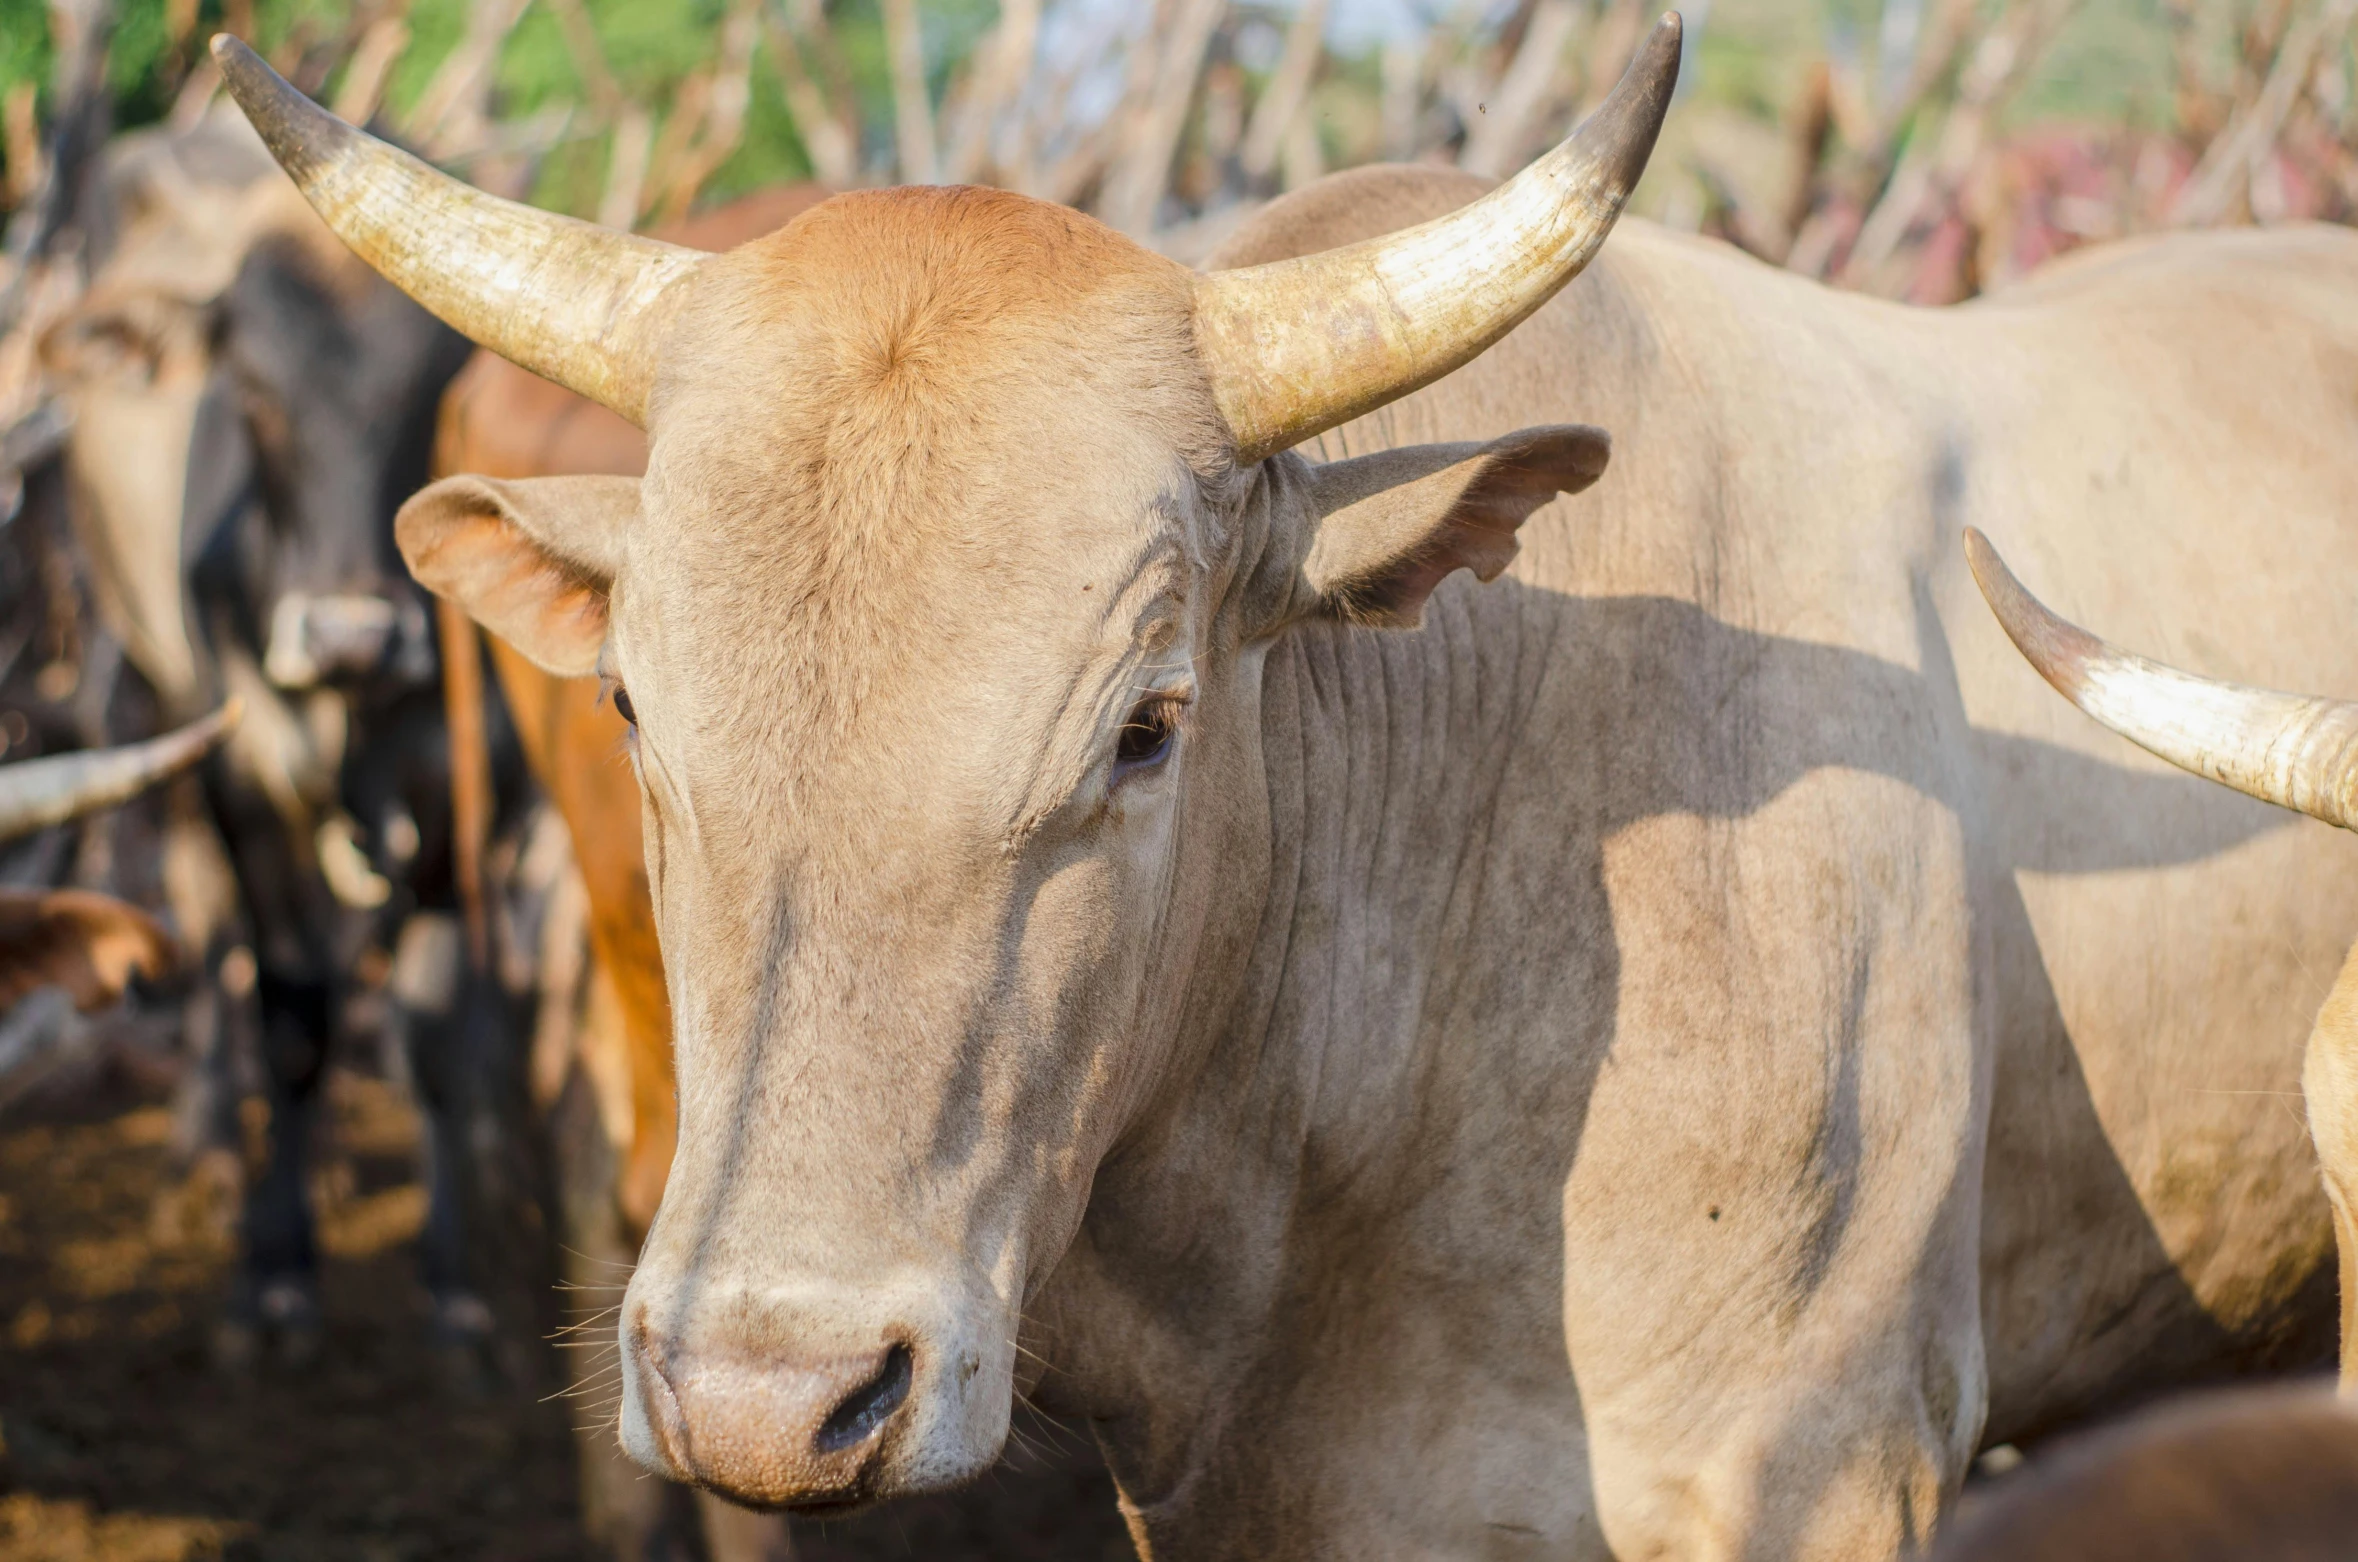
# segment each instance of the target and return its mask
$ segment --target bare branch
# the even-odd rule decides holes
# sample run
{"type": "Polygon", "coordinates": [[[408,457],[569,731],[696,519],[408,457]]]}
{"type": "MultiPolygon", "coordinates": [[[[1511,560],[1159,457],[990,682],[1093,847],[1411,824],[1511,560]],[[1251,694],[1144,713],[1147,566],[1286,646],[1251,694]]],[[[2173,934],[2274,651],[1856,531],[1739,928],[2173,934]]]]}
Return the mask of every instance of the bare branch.
{"type": "Polygon", "coordinates": [[[915,0],[881,0],[895,113],[897,159],[902,179],[916,183],[934,183],[938,168],[931,106],[925,79],[922,36],[915,0]]]}
{"type": "Polygon", "coordinates": [[[857,146],[810,73],[783,8],[773,0],[763,11],[765,36],[773,69],[777,72],[787,111],[817,180],[834,188],[847,188],[858,181],[857,146]]]}
{"type": "Polygon", "coordinates": [[[1917,226],[1946,210],[1981,156],[1994,118],[2025,77],[2074,0],[2014,0],[1976,47],[1960,83],[1958,97],[1934,147],[1921,152],[1922,137],[1913,145],[1881,199],[1867,218],[1842,269],[1843,280],[1852,285],[1870,285],[1917,226]]]}
{"type": "Polygon", "coordinates": [[[676,221],[685,216],[701,188],[741,145],[749,106],[752,62],[760,32],[760,0],[732,0],[722,22],[719,55],[706,109],[695,140],[678,160],[666,179],[661,201],[664,220],[676,221]]]}
{"type": "Polygon", "coordinates": [[[547,0],[585,94],[594,112],[611,121],[622,113],[625,97],[612,71],[596,31],[583,0],[547,0]]]}
{"type": "Polygon", "coordinates": [[[1175,0],[1169,8],[1167,30],[1160,28],[1144,50],[1147,90],[1133,99],[1138,109],[1124,122],[1120,148],[1108,173],[1100,213],[1109,224],[1141,238],[1150,233],[1168,183],[1171,165],[1212,37],[1226,8],[1227,0],[1175,0]]]}
{"type": "Polygon", "coordinates": [[[5,179],[8,202],[12,209],[26,204],[40,186],[44,167],[37,110],[38,85],[28,80],[12,84],[0,106],[0,126],[4,126],[6,169],[5,179]]]}
{"type": "Polygon", "coordinates": [[[485,131],[487,103],[500,51],[522,18],[530,0],[472,0],[465,35],[434,74],[408,121],[408,133],[434,157],[446,158],[463,151],[485,131]]]}
{"type": "Polygon", "coordinates": [[[2358,15],[2358,0],[2331,0],[2285,36],[2256,98],[2236,112],[2223,133],[2212,142],[2171,208],[2168,220],[2174,226],[2204,226],[2222,221],[2238,202],[2248,200],[2252,179],[2271,150],[2314,69],[2319,53],[2340,41],[2358,15]]]}
{"type": "Polygon", "coordinates": [[[596,219],[603,226],[627,231],[634,228],[644,205],[644,194],[652,151],[655,124],[644,105],[626,102],[616,116],[610,141],[607,175],[596,219]]]}
{"type": "Polygon", "coordinates": [[[1540,0],[1523,35],[1523,42],[1471,128],[1459,160],[1461,168],[1491,177],[1502,177],[1521,166],[1541,118],[1564,89],[1563,61],[1581,12],[1576,0],[1540,0]]]}
{"type": "Polygon", "coordinates": [[[999,123],[1017,95],[1037,53],[1040,16],[1040,0],[1003,0],[999,21],[978,52],[978,64],[952,120],[948,152],[947,177],[953,182],[973,182],[993,167],[999,123]]]}
{"type": "Polygon", "coordinates": [[[399,15],[389,15],[370,22],[354,51],[330,109],[340,118],[351,124],[366,124],[376,113],[393,70],[410,42],[410,30],[399,15]]]}
{"type": "Polygon", "coordinates": [[[1305,104],[1323,54],[1327,0],[1303,0],[1290,25],[1281,58],[1250,118],[1239,155],[1239,164],[1250,187],[1265,187],[1283,155],[1287,136],[1305,104]]]}

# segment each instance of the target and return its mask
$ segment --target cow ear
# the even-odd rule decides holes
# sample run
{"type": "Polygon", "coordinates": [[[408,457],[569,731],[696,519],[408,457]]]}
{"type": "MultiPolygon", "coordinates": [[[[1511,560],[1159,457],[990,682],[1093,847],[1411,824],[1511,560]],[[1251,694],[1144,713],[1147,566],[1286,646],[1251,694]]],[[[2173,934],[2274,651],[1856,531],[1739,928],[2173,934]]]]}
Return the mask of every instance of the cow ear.
{"type": "Polygon", "coordinates": [[[1529,516],[1560,493],[1576,493],[1596,481],[1608,462],[1611,436],[1597,427],[1569,425],[1530,428],[1484,444],[1419,445],[1326,464],[1313,470],[1308,491],[1318,518],[1301,563],[1301,585],[1313,598],[1310,610],[1375,626],[1416,627],[1426,600],[1441,580],[1462,567],[1487,582],[1503,571],[1517,552],[1516,531],[1529,516]]]}
{"type": "Polygon", "coordinates": [[[609,592],[627,528],[639,513],[639,479],[613,476],[567,476],[511,481],[463,475],[436,482],[407,501],[396,518],[396,539],[413,574],[429,590],[462,606],[474,619],[544,669],[562,677],[593,673],[607,632],[609,592]]]}
{"type": "Polygon", "coordinates": [[[88,1012],[117,1002],[134,975],[153,978],[171,969],[180,959],[180,948],[154,919],[133,906],[96,892],[0,890],[0,1014],[38,987],[55,985],[66,989],[78,1009],[88,1012]]]}

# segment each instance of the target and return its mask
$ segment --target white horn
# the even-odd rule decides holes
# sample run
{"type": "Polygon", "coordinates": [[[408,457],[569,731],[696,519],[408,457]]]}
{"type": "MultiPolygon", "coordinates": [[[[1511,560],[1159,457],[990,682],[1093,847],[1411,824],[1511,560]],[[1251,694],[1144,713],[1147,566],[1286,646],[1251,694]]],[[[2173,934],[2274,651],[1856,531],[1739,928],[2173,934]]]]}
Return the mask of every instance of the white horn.
{"type": "Polygon", "coordinates": [[[236,725],[242,710],[234,698],[215,712],[169,734],[138,744],[96,751],[77,752],[0,767],[0,840],[12,839],[126,801],[197,761],[236,725]]]}
{"type": "Polygon", "coordinates": [[[2268,802],[2347,828],[2358,828],[2358,703],[2292,695],[2202,679],[2116,648],[2051,613],[2024,589],[1979,530],[1966,530],[1967,562],[1986,600],[2024,657],[2073,704],[2116,733],[2182,768],[2268,802]]]}
{"type": "Polygon", "coordinates": [[[1203,277],[1197,283],[1196,338],[1216,399],[1244,462],[1260,459],[1406,395],[1469,362],[1535,311],[1583,269],[1604,241],[1644,168],[1676,85],[1681,47],[1681,19],[1665,14],[1604,105],[1563,143],[1504,185],[1459,211],[1407,230],[1321,253],[1203,277]]]}
{"type": "Polygon", "coordinates": [[[211,44],[224,80],[269,149],[329,227],[370,266],[464,336],[644,426],[659,334],[679,284],[707,258],[700,252],[602,228],[483,193],[348,125],[297,92],[241,41],[219,34],[211,44]]]}

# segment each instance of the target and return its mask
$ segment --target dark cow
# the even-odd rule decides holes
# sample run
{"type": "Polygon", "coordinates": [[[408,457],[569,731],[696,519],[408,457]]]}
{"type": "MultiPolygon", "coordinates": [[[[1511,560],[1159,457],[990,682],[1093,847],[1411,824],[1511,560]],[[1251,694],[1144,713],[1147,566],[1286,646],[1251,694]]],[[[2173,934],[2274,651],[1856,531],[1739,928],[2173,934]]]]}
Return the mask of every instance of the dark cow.
{"type": "MultiPolygon", "coordinates": [[[[114,158],[114,238],[82,311],[51,335],[48,355],[77,411],[73,472],[80,528],[132,657],[174,713],[236,695],[249,717],[203,777],[253,954],[272,1151],[244,1209],[245,1258],[222,1339],[238,1358],[267,1333],[299,1357],[317,1338],[316,1248],[303,1177],[329,1048],[356,955],[374,939],[392,947],[392,1006],[430,1129],[432,1201],[422,1263],[439,1335],[470,1347],[490,1324],[466,1259],[467,1120],[483,1110],[497,1000],[467,973],[451,862],[448,751],[433,614],[391,545],[393,509],[427,478],[436,403],[470,346],[351,257],[301,205],[241,124],[214,118],[190,132],[136,139],[114,158]]],[[[234,1143],[233,1092],[220,1069],[209,1071],[211,1137],[234,1143]]],[[[239,937],[227,921],[191,929],[216,963],[239,937]]],[[[507,798],[523,775],[495,712],[507,798]]]]}
{"type": "Polygon", "coordinates": [[[479,1073],[496,1000],[463,961],[450,844],[449,761],[433,615],[391,548],[392,512],[427,477],[434,407],[469,348],[400,293],[298,231],[266,234],[247,255],[220,308],[215,366],[193,440],[185,516],[195,556],[191,578],[197,630],[224,682],[278,716],[278,765],[249,763],[259,744],[210,769],[207,787],[234,862],[256,954],[262,1043],[274,1129],[272,1157],[246,1204],[246,1275],[233,1304],[233,1322],[281,1329],[297,1342],[316,1325],[315,1250],[302,1173],[343,982],[359,942],[373,930],[395,948],[392,985],[416,1087],[431,1121],[432,1205],[422,1258],[438,1331],[453,1345],[482,1336],[490,1319],[468,1276],[461,1219],[466,1170],[463,1122],[483,1106],[479,1073]]]}

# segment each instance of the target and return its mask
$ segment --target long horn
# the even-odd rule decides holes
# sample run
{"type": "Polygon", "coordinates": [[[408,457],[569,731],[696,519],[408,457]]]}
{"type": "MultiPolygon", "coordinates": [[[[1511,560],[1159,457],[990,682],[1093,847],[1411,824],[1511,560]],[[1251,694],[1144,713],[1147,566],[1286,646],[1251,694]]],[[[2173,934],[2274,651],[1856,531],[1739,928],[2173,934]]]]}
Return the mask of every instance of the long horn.
{"type": "Polygon", "coordinates": [[[2065,697],[2104,726],[2173,764],[2257,798],[2343,827],[2358,828],[2358,703],[2294,695],[2207,680],[2118,649],[2053,614],[2024,589],[1980,531],[1966,530],[1967,562],[1986,600],[2023,656],[2065,697]]]}
{"type": "Polygon", "coordinates": [[[1340,248],[1199,279],[1195,306],[1197,345],[1242,462],[1260,459],[1406,395],[1469,362],[1534,312],[1583,269],[1600,247],[1646,165],[1676,84],[1681,47],[1681,20],[1674,11],[1662,18],[1604,105],[1567,140],[1509,182],[1458,212],[1406,230],[1340,248]]]}
{"type": "Polygon", "coordinates": [[[487,195],[342,122],[296,91],[241,41],[218,34],[211,45],[224,80],[269,149],[330,228],[373,268],[463,335],[643,426],[654,373],[655,350],[675,287],[707,257],[696,251],[621,233],[487,195]]]}
{"type": "Polygon", "coordinates": [[[8,840],[126,801],[198,760],[235,726],[241,714],[239,702],[233,699],[211,714],[169,734],[137,744],[26,761],[0,768],[0,840],[8,840]]]}

